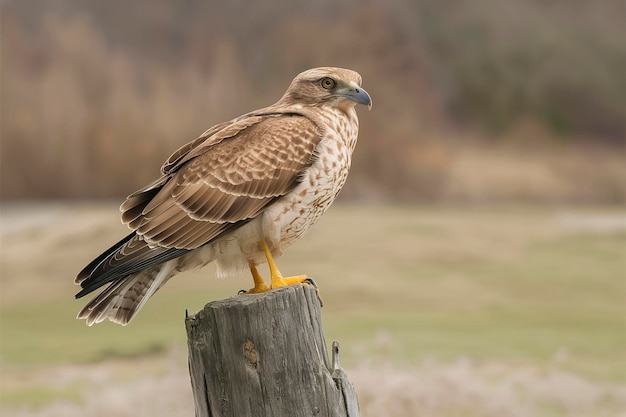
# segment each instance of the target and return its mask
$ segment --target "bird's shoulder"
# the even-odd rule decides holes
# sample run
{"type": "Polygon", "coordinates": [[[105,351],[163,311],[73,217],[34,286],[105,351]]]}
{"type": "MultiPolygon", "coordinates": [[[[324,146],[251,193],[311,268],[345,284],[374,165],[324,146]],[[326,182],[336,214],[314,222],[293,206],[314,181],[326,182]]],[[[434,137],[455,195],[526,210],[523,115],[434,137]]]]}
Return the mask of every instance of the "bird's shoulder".
{"type": "Polygon", "coordinates": [[[201,159],[224,162],[223,158],[227,155],[237,153],[241,154],[259,147],[264,147],[268,152],[272,147],[301,146],[307,143],[315,146],[323,136],[323,128],[313,113],[284,109],[279,110],[268,108],[246,114],[235,119],[212,126],[196,139],[178,148],[164,163],[161,168],[162,175],[167,175],[176,171],[188,162],[200,156],[205,156],[201,159]]]}

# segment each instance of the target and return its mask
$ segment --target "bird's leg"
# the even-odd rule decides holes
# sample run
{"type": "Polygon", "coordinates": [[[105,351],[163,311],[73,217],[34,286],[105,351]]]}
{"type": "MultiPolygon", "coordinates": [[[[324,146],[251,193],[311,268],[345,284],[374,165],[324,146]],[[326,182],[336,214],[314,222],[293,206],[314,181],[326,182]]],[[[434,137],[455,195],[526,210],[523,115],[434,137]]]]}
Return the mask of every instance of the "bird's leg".
{"type": "Polygon", "coordinates": [[[298,283],[305,283],[311,285],[315,288],[320,305],[323,306],[324,304],[319,293],[318,287],[314,280],[306,275],[302,275],[287,277],[283,277],[277,267],[269,249],[265,241],[262,239],[261,246],[267,259],[271,277],[271,281],[270,288],[276,288],[282,286],[298,283]]]}
{"type": "Polygon", "coordinates": [[[302,283],[308,280],[307,275],[302,275],[287,277],[283,277],[276,265],[270,250],[265,241],[266,240],[261,240],[261,247],[267,259],[271,277],[271,281],[270,288],[275,288],[296,283],[302,283]]]}
{"type": "Polygon", "coordinates": [[[254,287],[249,290],[243,290],[239,291],[239,294],[249,294],[260,293],[268,291],[271,289],[297,283],[307,283],[314,286],[317,290],[317,286],[313,280],[305,275],[301,275],[288,277],[283,277],[277,267],[270,250],[265,241],[263,240],[260,245],[267,259],[271,277],[271,284],[268,286],[263,278],[258,271],[255,264],[251,262],[249,264],[249,268],[253,278],[254,283],[254,287]]]}
{"type": "Polygon", "coordinates": [[[240,293],[244,293],[249,294],[266,292],[272,288],[267,285],[265,281],[258,271],[256,267],[253,263],[249,263],[249,267],[253,278],[254,283],[254,287],[248,291],[241,290],[240,293]]]}

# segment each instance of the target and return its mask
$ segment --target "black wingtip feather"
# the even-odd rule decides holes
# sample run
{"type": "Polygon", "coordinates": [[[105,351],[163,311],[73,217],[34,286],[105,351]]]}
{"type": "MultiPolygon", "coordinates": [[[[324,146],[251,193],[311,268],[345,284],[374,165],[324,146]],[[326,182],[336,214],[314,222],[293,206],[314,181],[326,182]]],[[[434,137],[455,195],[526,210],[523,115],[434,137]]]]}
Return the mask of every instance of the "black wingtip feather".
{"type": "Polygon", "coordinates": [[[89,264],[79,275],[76,281],[81,284],[82,290],[75,295],[76,300],[90,293],[111,282],[120,280],[132,274],[179,257],[189,252],[187,249],[169,248],[156,248],[150,252],[149,256],[125,257],[126,262],[122,263],[111,269],[106,270],[100,267],[112,257],[117,255],[120,251],[135,235],[134,231],[133,233],[113,246],[89,264]]]}
{"type": "Polygon", "coordinates": [[[75,279],[75,284],[80,284],[84,288],[91,275],[96,268],[105,260],[112,254],[134,237],[137,233],[133,232],[112,246],[91,262],[84,268],[80,271],[75,279]]]}

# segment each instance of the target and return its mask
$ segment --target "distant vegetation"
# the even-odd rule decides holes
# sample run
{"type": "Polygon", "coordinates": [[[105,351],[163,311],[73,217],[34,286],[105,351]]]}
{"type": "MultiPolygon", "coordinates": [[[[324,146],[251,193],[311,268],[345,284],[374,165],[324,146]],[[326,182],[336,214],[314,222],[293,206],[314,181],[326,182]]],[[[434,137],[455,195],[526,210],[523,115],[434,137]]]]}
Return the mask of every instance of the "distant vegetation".
{"type": "Polygon", "coordinates": [[[271,103],[280,96],[295,73],[312,66],[335,65],[358,69],[375,102],[372,113],[361,112],[362,135],[346,195],[370,198],[392,197],[415,200],[458,201],[508,200],[625,202],[624,147],[626,143],[626,10],[623,0],[579,1],[452,0],[330,1],[198,2],[65,0],[61,1],[6,0],[2,3],[1,116],[1,194],[3,198],[120,197],[153,179],[161,162],[179,145],[194,138],[212,124],[271,103]],[[497,171],[467,170],[466,166],[490,166],[494,160],[509,169],[508,183],[503,184],[497,171]]]}

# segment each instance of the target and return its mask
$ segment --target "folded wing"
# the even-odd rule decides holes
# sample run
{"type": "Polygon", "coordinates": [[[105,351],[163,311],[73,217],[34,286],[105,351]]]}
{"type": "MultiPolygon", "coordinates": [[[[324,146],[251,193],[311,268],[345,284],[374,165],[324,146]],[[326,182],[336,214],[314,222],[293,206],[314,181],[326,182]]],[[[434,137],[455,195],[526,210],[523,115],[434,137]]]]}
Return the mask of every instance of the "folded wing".
{"type": "Polygon", "coordinates": [[[251,116],[220,125],[209,130],[209,134],[182,147],[171,156],[162,167],[163,176],[145,188],[130,195],[121,207],[123,221],[134,231],[89,264],[75,279],[84,288],[76,297],[83,296],[105,284],[183,255],[212,241],[255,218],[270,204],[288,193],[296,186],[303,171],[314,162],[315,149],[322,137],[317,127],[310,119],[301,115],[289,113],[251,116]]]}

